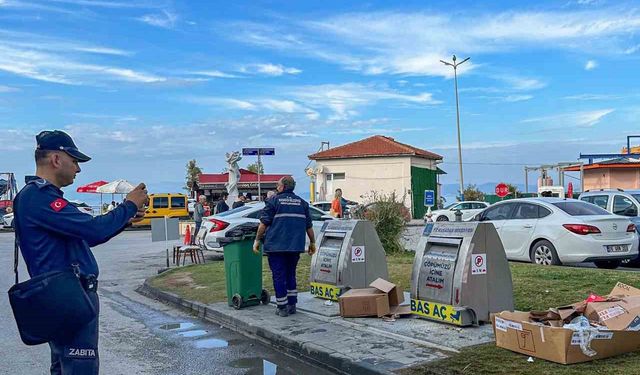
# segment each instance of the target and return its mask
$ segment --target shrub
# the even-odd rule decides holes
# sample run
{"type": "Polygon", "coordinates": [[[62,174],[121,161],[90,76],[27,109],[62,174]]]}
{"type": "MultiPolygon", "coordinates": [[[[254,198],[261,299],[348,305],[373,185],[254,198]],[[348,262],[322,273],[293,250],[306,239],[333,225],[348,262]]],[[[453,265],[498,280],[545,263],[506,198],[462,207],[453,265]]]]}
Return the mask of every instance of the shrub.
{"type": "Polygon", "coordinates": [[[404,249],[400,241],[400,237],[406,224],[411,218],[409,210],[403,205],[404,198],[400,200],[395,192],[387,194],[372,192],[368,198],[369,203],[357,208],[353,214],[353,218],[364,219],[372,221],[386,253],[402,253],[404,249]]]}

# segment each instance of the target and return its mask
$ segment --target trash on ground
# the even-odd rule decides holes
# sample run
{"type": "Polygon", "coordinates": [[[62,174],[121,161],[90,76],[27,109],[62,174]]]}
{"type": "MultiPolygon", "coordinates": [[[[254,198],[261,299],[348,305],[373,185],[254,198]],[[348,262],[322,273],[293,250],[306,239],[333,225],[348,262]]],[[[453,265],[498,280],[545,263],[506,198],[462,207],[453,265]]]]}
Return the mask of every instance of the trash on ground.
{"type": "Polygon", "coordinates": [[[534,357],[564,364],[569,364],[589,361],[640,350],[640,289],[619,282],[607,296],[590,295],[583,301],[570,305],[550,309],[545,311],[515,312],[505,311],[492,317],[497,346],[534,357]]]}

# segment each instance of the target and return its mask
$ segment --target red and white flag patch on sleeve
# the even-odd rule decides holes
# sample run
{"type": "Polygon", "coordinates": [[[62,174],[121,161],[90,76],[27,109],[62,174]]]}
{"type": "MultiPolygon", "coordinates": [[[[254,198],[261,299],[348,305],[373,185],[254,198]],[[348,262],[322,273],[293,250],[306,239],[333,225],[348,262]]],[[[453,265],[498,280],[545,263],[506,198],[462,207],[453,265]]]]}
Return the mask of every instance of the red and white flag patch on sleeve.
{"type": "Polygon", "coordinates": [[[59,199],[54,200],[50,205],[52,209],[56,212],[58,212],[64,208],[68,203],[67,201],[61,198],[57,198],[59,199]]]}

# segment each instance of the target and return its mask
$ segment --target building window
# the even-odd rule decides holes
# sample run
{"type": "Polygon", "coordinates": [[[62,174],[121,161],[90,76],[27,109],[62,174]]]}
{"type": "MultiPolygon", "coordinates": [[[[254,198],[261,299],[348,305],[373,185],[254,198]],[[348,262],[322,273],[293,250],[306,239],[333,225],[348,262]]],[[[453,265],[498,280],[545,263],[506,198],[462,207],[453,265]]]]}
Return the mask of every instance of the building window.
{"type": "Polygon", "coordinates": [[[336,180],[344,180],[345,178],[345,173],[334,173],[333,175],[333,179],[336,180]]]}

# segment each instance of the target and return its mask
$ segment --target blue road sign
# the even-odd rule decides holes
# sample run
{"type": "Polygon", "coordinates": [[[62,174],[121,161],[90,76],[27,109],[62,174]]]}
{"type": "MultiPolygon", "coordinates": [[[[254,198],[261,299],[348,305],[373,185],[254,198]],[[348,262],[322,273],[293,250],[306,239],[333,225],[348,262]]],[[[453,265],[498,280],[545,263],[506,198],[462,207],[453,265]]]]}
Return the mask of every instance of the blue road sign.
{"type": "Polygon", "coordinates": [[[242,154],[245,155],[250,155],[254,156],[261,155],[266,155],[271,156],[275,155],[275,149],[273,148],[243,148],[242,150],[242,154]]]}
{"type": "Polygon", "coordinates": [[[432,190],[425,190],[424,193],[424,205],[428,207],[436,205],[435,204],[435,192],[432,190]]]}

